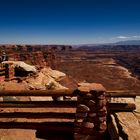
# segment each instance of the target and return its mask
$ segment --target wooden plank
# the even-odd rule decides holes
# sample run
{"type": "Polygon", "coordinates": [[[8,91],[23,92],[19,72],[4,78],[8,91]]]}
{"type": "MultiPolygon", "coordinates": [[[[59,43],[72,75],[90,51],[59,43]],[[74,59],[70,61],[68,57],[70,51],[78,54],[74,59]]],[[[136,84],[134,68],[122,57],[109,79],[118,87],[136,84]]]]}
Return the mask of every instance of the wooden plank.
{"type": "Polygon", "coordinates": [[[45,107],[45,108],[49,107],[56,108],[73,108],[77,107],[77,101],[6,101],[4,102],[0,102],[0,108],[40,108],[45,107]]]}
{"type": "Polygon", "coordinates": [[[43,119],[47,118],[45,119],[50,118],[65,119],[75,119],[75,113],[65,113],[61,112],[63,113],[59,112],[58,113],[56,112],[1,112],[0,114],[0,118],[21,118],[36,119],[43,119]]]}
{"type": "Polygon", "coordinates": [[[132,98],[130,97],[135,98],[136,96],[140,96],[140,92],[130,91],[113,91],[115,92],[111,91],[107,91],[106,93],[106,97],[119,97],[132,98]]]}
{"type": "Polygon", "coordinates": [[[5,68],[0,68],[0,71],[5,71],[5,68]]]}
{"type": "MultiPolygon", "coordinates": [[[[24,90],[20,91],[14,90],[4,90],[0,91],[0,96],[76,96],[77,94],[76,90],[75,89],[69,90],[71,89],[64,89],[62,90],[24,90]]],[[[130,91],[107,91],[106,93],[106,97],[125,97],[125,98],[129,97],[133,97],[133,98],[137,96],[140,96],[140,92],[130,91]]]]}
{"type": "Polygon", "coordinates": [[[45,129],[47,133],[47,129],[49,131],[61,131],[74,132],[74,123],[72,122],[49,122],[37,123],[27,122],[29,123],[25,122],[0,122],[0,129],[13,129],[17,128],[22,129],[45,129]]]}
{"type": "MultiPolygon", "coordinates": [[[[69,90],[71,89],[65,89],[61,90],[22,90],[22,91],[8,90],[10,91],[6,90],[0,91],[0,96],[66,96],[64,95],[69,96],[76,96],[76,91],[75,89],[69,90]]],[[[124,90],[120,91],[122,90],[118,91],[118,90],[116,91],[107,91],[106,94],[107,97],[129,97],[140,96],[140,92],[132,91],[122,91],[124,90]]]]}
{"type": "Polygon", "coordinates": [[[109,112],[121,112],[134,111],[136,109],[136,105],[133,103],[108,103],[107,106],[109,112]]]}
{"type": "Polygon", "coordinates": [[[0,74],[0,75],[4,75],[5,73],[5,71],[1,71],[0,74]]]}
{"type": "Polygon", "coordinates": [[[112,91],[107,91],[106,93],[106,97],[120,97],[131,98],[129,97],[135,98],[136,96],[140,96],[140,92],[136,91],[126,90],[114,90],[112,91]]]}
{"type": "MultiPolygon", "coordinates": [[[[6,102],[1,101],[0,104],[0,108],[41,108],[43,107],[48,108],[52,107],[50,108],[76,108],[77,106],[77,101],[4,101],[6,102]]],[[[136,109],[136,107],[134,103],[107,103],[108,110],[112,110],[116,111],[114,110],[123,111],[129,111],[129,110],[131,111],[136,109]]]]}
{"type": "Polygon", "coordinates": [[[74,90],[70,90],[64,89],[62,90],[24,90],[20,91],[16,90],[10,90],[8,91],[9,90],[4,90],[0,91],[0,96],[76,96],[74,90]]]}

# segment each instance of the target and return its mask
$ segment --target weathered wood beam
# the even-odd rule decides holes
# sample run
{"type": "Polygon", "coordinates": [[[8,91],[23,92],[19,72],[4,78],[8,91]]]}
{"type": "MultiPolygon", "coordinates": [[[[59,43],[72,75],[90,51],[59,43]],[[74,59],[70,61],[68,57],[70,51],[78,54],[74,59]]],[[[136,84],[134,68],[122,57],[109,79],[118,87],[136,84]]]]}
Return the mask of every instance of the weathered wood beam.
{"type": "Polygon", "coordinates": [[[134,111],[136,109],[136,105],[133,103],[107,103],[108,112],[121,112],[134,111]]]}
{"type": "Polygon", "coordinates": [[[0,114],[0,118],[21,118],[36,119],[45,119],[50,118],[65,119],[75,119],[75,113],[71,113],[57,112],[1,112],[0,114]]]}
{"type": "Polygon", "coordinates": [[[0,68],[0,72],[3,71],[5,71],[5,68],[0,68]]]}
{"type": "MultiPolygon", "coordinates": [[[[0,108],[76,108],[77,106],[77,101],[8,101],[4,102],[0,102],[0,108]]],[[[109,111],[132,111],[136,109],[136,105],[133,103],[107,103],[108,112],[109,111]]]]}
{"type": "Polygon", "coordinates": [[[5,71],[0,71],[0,75],[4,75],[5,73],[5,71]]]}
{"type": "MultiPolygon", "coordinates": [[[[69,90],[71,89],[65,89],[61,90],[24,90],[20,91],[14,90],[1,90],[0,92],[0,96],[76,96],[78,92],[75,92],[78,90],[73,89],[69,90]]],[[[124,97],[126,98],[133,97],[133,98],[137,96],[140,96],[140,92],[130,91],[107,91],[106,93],[106,97],[124,97]]]]}
{"type": "Polygon", "coordinates": [[[47,129],[49,131],[59,131],[57,132],[61,131],[74,132],[74,123],[72,122],[46,122],[40,123],[20,122],[0,122],[0,129],[13,129],[17,128],[24,129],[45,129],[47,133],[47,129]]]}
{"type": "Polygon", "coordinates": [[[56,108],[73,108],[77,107],[77,101],[6,101],[4,102],[0,102],[0,108],[48,108],[46,107],[51,108],[49,107],[56,108]]]}
{"type": "Polygon", "coordinates": [[[24,90],[20,91],[16,90],[8,90],[10,91],[6,90],[1,90],[0,92],[0,96],[77,96],[74,94],[74,90],[68,90],[65,89],[61,90],[24,90]]]}
{"type": "Polygon", "coordinates": [[[107,91],[106,93],[106,97],[120,97],[131,98],[135,98],[136,96],[140,96],[140,91],[139,93],[134,91],[107,91]]]}

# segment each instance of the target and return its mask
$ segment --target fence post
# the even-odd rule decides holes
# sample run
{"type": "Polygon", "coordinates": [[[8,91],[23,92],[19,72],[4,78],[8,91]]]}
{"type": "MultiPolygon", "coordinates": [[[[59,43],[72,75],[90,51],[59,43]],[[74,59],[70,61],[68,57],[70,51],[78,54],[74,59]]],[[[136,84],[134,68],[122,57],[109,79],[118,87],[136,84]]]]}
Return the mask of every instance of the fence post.
{"type": "Polygon", "coordinates": [[[5,77],[7,81],[11,80],[13,78],[15,73],[14,72],[14,67],[13,63],[8,63],[3,65],[5,65],[5,77]]]}
{"type": "Polygon", "coordinates": [[[5,80],[5,68],[2,67],[2,64],[0,64],[1,65],[0,68],[0,82],[5,80]]]}
{"type": "Polygon", "coordinates": [[[77,91],[78,97],[77,101],[78,103],[76,111],[75,128],[75,140],[86,138],[86,140],[93,138],[91,139],[94,140],[103,140],[105,135],[106,127],[106,117],[107,113],[106,104],[105,89],[101,84],[97,84],[94,83],[90,84],[80,86],[78,92],[77,91]]]}

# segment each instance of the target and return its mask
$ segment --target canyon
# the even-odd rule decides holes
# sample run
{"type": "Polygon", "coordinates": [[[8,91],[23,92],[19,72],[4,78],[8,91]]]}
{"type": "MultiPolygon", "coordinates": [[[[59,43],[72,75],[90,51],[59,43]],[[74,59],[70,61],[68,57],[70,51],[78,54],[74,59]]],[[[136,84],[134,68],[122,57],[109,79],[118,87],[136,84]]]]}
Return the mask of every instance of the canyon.
{"type": "MultiPolygon", "coordinates": [[[[37,69],[40,70],[45,67],[50,67],[54,69],[58,70],[66,74],[68,76],[63,79],[59,82],[64,86],[70,88],[76,88],[77,83],[99,83],[103,85],[107,91],[117,92],[115,91],[124,91],[135,92],[139,93],[140,85],[140,59],[139,54],[140,50],[140,46],[136,45],[117,45],[113,46],[109,45],[93,46],[79,46],[51,45],[1,45],[0,47],[1,51],[5,50],[7,57],[8,55],[8,60],[13,61],[23,61],[28,64],[36,66],[37,69]]],[[[120,98],[116,99],[112,99],[112,102],[134,102],[137,108],[136,108],[135,112],[125,112],[113,114],[110,116],[114,121],[113,125],[122,122],[121,126],[122,126],[124,130],[117,127],[115,127],[116,130],[122,132],[116,132],[122,134],[121,138],[125,140],[125,133],[128,139],[136,139],[138,135],[138,131],[140,128],[139,124],[140,120],[139,112],[140,110],[139,101],[140,101],[138,97],[136,97],[135,101],[132,99],[122,99],[120,98]],[[135,133],[137,135],[132,135],[131,133],[135,133]],[[126,129],[124,124],[128,126],[126,129]],[[130,124],[136,124],[134,125],[131,126],[130,124]]],[[[24,77],[24,75],[15,75],[17,76],[24,77]]]]}

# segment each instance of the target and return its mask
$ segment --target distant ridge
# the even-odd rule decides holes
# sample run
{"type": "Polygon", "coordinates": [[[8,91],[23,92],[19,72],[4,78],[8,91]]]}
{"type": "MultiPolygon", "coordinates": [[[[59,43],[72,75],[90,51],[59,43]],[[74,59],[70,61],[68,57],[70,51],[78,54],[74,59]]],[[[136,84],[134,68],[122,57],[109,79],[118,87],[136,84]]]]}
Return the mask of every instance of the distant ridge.
{"type": "Polygon", "coordinates": [[[140,45],[140,40],[127,40],[125,41],[120,41],[112,44],[117,45],[140,45]]]}
{"type": "Polygon", "coordinates": [[[124,41],[121,41],[113,43],[99,43],[93,44],[95,43],[91,44],[83,44],[79,45],[81,44],[77,45],[72,45],[75,47],[96,47],[109,46],[123,45],[140,45],[140,40],[128,40],[124,41]]]}

